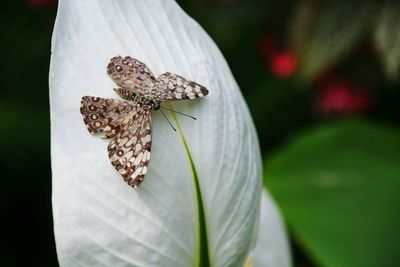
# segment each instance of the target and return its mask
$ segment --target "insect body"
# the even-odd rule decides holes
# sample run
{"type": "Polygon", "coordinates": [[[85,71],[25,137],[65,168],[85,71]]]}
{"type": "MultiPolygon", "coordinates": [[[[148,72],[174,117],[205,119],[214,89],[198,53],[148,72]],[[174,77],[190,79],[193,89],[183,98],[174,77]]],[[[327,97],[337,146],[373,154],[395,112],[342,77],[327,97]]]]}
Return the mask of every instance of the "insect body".
{"type": "Polygon", "coordinates": [[[139,95],[132,91],[128,89],[122,88],[115,88],[114,90],[121,98],[132,101],[136,102],[138,106],[139,106],[146,110],[151,110],[149,109],[158,110],[160,107],[160,103],[159,101],[155,101],[145,97],[139,95]]]}
{"type": "Polygon", "coordinates": [[[208,90],[197,83],[189,81],[178,75],[167,73],[161,74],[156,80],[145,64],[134,58],[117,56],[111,59],[107,67],[107,73],[119,87],[113,90],[122,98],[121,100],[87,96],[82,97],[80,110],[86,125],[90,133],[103,133],[105,138],[113,138],[108,147],[108,155],[113,166],[130,186],[137,187],[143,181],[148,169],[151,152],[151,116],[150,111],[160,109],[160,104],[165,101],[201,98],[208,94],[208,90]]]}

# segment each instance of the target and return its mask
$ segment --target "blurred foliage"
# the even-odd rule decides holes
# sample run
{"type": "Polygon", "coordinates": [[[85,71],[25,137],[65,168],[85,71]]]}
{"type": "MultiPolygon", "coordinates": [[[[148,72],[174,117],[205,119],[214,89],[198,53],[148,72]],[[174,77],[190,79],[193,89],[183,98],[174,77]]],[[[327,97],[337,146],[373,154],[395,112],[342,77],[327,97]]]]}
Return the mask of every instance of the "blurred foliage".
{"type": "MultiPolygon", "coordinates": [[[[398,107],[400,92],[399,88],[400,44],[400,9],[397,1],[381,1],[309,0],[305,1],[239,0],[177,0],[183,9],[203,26],[220,48],[227,60],[248,104],[257,128],[266,168],[266,184],[274,196],[287,220],[291,235],[295,266],[399,266],[399,261],[395,254],[398,245],[396,228],[400,226],[396,204],[400,195],[398,162],[400,111],[398,107]],[[312,129],[300,135],[306,129],[312,129]]],[[[0,164],[3,170],[1,200],[3,206],[2,221],[6,229],[1,247],[0,266],[57,266],[51,215],[51,188],[49,132],[48,77],[51,33],[56,13],[56,0],[18,0],[5,2],[2,7],[0,21],[1,80],[0,117],[3,124],[0,130],[2,152],[0,164]]]]}
{"type": "Polygon", "coordinates": [[[388,1],[383,7],[381,13],[378,18],[376,25],[375,36],[375,40],[377,48],[380,52],[382,54],[381,59],[385,69],[387,75],[389,79],[394,80],[398,79],[400,68],[400,2],[396,1],[388,1]]]}
{"type": "MultiPolygon", "coordinates": [[[[323,2],[316,20],[314,28],[310,40],[305,39],[306,44],[301,44],[305,51],[298,50],[297,52],[302,59],[302,63],[301,75],[306,79],[312,79],[327,67],[345,55],[362,36],[372,23],[371,17],[373,17],[376,6],[373,1],[366,1],[358,0],[354,1],[340,0],[329,0],[323,2]]],[[[302,36],[302,34],[297,33],[298,36],[302,36]]]]}
{"type": "Polygon", "coordinates": [[[379,125],[356,121],[346,121],[312,129],[297,137],[269,160],[266,160],[265,171],[265,183],[279,201],[282,208],[298,242],[323,266],[357,267],[400,266],[398,251],[400,244],[400,234],[397,230],[400,223],[400,216],[398,204],[400,200],[399,188],[400,184],[400,131],[379,125]]]}
{"type": "Polygon", "coordinates": [[[49,132],[48,75],[50,52],[50,39],[56,10],[54,5],[48,7],[30,6],[29,2],[19,1],[8,1],[2,4],[0,20],[1,35],[0,50],[2,57],[0,64],[1,77],[0,82],[0,119],[2,123],[0,130],[0,136],[2,152],[0,156],[0,164],[2,171],[2,182],[0,198],[2,205],[1,221],[4,228],[0,251],[0,266],[57,266],[54,240],[52,228],[51,205],[51,182],[49,132]]]}

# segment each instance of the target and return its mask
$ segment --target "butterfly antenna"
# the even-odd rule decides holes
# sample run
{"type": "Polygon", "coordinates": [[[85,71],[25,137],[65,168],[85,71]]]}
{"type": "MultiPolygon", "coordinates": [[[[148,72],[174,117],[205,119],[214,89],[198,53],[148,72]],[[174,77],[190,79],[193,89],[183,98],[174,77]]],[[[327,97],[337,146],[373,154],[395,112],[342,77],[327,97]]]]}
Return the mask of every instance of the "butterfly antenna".
{"type": "Polygon", "coordinates": [[[178,131],[176,129],[171,123],[165,114],[162,110],[161,108],[160,110],[161,112],[164,117],[175,132],[178,131]]]}
{"type": "Polygon", "coordinates": [[[187,114],[177,111],[167,108],[159,106],[162,108],[160,109],[165,109],[179,114],[190,118],[196,120],[197,120],[196,118],[187,114]]]}

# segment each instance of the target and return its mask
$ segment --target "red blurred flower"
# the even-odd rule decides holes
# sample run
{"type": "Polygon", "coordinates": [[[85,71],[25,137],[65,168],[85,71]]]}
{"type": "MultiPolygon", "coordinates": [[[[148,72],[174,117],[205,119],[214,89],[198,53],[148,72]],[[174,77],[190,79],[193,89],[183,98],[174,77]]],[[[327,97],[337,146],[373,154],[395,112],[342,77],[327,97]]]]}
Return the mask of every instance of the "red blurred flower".
{"type": "Polygon", "coordinates": [[[282,52],[277,53],[272,57],[271,62],[271,69],[274,74],[278,77],[283,78],[289,77],[294,74],[294,73],[297,69],[298,65],[298,61],[297,56],[292,52],[288,51],[284,51],[282,52]]]}
{"type": "Polygon", "coordinates": [[[323,83],[319,93],[317,106],[318,105],[319,112],[327,114],[332,113],[342,114],[357,113],[361,113],[367,110],[371,105],[371,99],[368,94],[366,89],[360,86],[344,80],[331,80],[331,81],[323,83]]]}
{"type": "Polygon", "coordinates": [[[57,2],[57,0],[26,0],[27,4],[30,6],[34,7],[51,6],[56,4],[57,2]]]}
{"type": "Polygon", "coordinates": [[[298,65],[298,59],[295,53],[287,50],[283,50],[279,48],[275,40],[269,36],[265,36],[261,39],[260,46],[260,50],[265,63],[268,69],[270,69],[274,75],[280,78],[285,78],[289,77],[294,74],[297,69],[298,65]]]}

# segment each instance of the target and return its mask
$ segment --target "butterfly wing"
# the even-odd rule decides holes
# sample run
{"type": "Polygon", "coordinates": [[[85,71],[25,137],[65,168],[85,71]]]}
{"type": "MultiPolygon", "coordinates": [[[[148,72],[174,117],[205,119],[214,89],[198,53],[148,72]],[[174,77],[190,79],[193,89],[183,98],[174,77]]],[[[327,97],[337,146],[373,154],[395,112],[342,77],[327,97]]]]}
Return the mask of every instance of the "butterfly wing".
{"type": "Polygon", "coordinates": [[[109,99],[97,97],[89,96],[84,96],[81,100],[81,104],[80,111],[83,117],[84,122],[88,129],[91,134],[94,134],[99,132],[104,134],[107,138],[115,136],[119,132],[121,124],[128,115],[132,113],[135,113],[137,108],[135,103],[124,100],[109,99]]]}
{"type": "Polygon", "coordinates": [[[115,83],[121,87],[132,90],[137,93],[142,95],[146,95],[150,93],[150,89],[155,82],[154,76],[144,63],[136,59],[132,58],[128,56],[124,57],[118,56],[112,58],[109,63],[107,67],[107,71],[108,75],[112,78],[115,83]]]}
{"type": "Polygon", "coordinates": [[[203,97],[208,94],[208,90],[203,86],[193,81],[186,80],[186,79],[178,75],[167,72],[159,76],[151,89],[151,97],[156,101],[166,101],[175,100],[194,99],[203,97]]]}
{"type": "Polygon", "coordinates": [[[143,180],[147,172],[151,151],[151,118],[150,111],[139,108],[137,112],[121,125],[121,130],[108,145],[109,158],[114,167],[123,177],[128,184],[133,187],[138,187],[143,180]]]}

